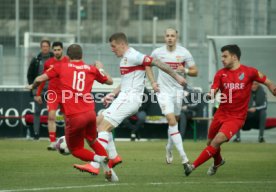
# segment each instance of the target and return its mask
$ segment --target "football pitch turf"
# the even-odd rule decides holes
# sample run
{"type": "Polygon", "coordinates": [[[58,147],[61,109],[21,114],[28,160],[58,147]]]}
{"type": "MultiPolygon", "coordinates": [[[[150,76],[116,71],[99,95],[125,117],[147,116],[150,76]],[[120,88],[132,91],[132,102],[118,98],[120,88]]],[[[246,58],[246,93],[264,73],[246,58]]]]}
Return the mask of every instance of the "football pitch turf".
{"type": "MultiPolygon", "coordinates": [[[[81,161],[71,156],[63,156],[56,152],[45,150],[49,142],[45,140],[35,141],[31,141],[15,139],[0,139],[0,150],[1,154],[0,163],[0,192],[51,191],[82,192],[95,191],[99,192],[104,191],[132,192],[161,191],[169,192],[186,191],[212,192],[216,191],[233,192],[253,192],[276,191],[276,144],[242,143],[227,143],[222,146],[222,155],[226,160],[226,164],[222,166],[214,176],[207,176],[206,172],[213,160],[210,160],[201,166],[188,177],[185,176],[178,152],[174,148],[174,159],[173,164],[169,165],[165,164],[165,140],[142,142],[116,142],[118,151],[123,159],[123,163],[114,168],[120,180],[118,183],[109,183],[105,181],[102,172],[97,176],[91,176],[90,174],[80,172],[71,166],[75,163],[82,163],[81,161]]],[[[205,146],[205,141],[195,142],[188,140],[184,142],[184,146],[190,160],[193,161],[205,146]]]]}

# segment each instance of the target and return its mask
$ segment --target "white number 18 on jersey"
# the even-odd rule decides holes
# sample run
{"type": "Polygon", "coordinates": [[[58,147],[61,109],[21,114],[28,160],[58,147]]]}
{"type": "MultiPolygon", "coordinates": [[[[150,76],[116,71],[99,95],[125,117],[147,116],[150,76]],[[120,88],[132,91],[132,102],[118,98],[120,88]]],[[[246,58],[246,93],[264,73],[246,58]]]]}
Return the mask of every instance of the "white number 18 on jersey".
{"type": "Polygon", "coordinates": [[[72,87],[73,89],[78,91],[79,92],[83,91],[85,87],[85,79],[86,75],[85,72],[81,71],[80,72],[74,71],[73,82],[72,87]]]}

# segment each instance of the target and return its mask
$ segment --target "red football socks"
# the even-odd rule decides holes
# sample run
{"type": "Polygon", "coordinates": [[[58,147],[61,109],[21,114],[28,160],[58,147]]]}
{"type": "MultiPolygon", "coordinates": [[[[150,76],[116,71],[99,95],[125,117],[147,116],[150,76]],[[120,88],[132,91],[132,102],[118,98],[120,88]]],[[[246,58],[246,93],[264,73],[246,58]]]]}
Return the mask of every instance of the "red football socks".
{"type": "Polygon", "coordinates": [[[214,164],[215,166],[220,164],[222,160],[221,153],[220,154],[221,151],[220,146],[217,150],[216,154],[213,156],[214,160],[214,164]]]}
{"type": "Polygon", "coordinates": [[[104,156],[108,156],[106,151],[102,145],[100,144],[98,140],[96,140],[91,146],[91,147],[95,152],[97,155],[104,156]]]}
{"type": "Polygon", "coordinates": [[[217,149],[212,146],[207,146],[201,153],[198,158],[194,161],[193,166],[194,164],[194,168],[198,167],[199,166],[208,160],[216,154],[217,150],[217,149]]]}
{"type": "Polygon", "coordinates": [[[56,132],[49,132],[49,136],[50,142],[56,142],[56,132]]]}
{"type": "Polygon", "coordinates": [[[84,148],[80,149],[79,149],[72,151],[71,150],[72,155],[84,161],[94,161],[94,159],[95,153],[84,148]]]}

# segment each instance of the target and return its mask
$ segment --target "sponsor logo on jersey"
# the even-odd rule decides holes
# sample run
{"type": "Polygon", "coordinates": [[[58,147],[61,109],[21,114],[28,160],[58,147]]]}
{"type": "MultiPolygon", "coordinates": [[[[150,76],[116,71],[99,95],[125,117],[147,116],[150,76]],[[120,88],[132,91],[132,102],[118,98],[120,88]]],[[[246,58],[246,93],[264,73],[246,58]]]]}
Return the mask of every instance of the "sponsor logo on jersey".
{"type": "Polygon", "coordinates": [[[239,80],[243,80],[245,76],[244,72],[239,75],[239,80]]]}
{"type": "Polygon", "coordinates": [[[224,83],[223,85],[225,89],[229,89],[240,90],[245,88],[245,83],[224,83]]]}
{"type": "Polygon", "coordinates": [[[181,62],[182,60],[182,56],[176,56],[176,58],[177,62],[181,62]]]}
{"type": "Polygon", "coordinates": [[[127,65],[128,62],[126,57],[124,57],[123,60],[123,64],[126,65],[127,65]]]}

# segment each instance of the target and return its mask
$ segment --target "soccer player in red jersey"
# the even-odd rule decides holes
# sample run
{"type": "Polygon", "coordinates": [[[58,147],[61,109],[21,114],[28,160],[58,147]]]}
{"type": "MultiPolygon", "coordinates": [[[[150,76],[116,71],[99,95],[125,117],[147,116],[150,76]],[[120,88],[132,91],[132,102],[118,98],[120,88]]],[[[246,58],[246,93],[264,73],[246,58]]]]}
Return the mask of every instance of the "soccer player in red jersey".
{"type": "Polygon", "coordinates": [[[96,80],[101,83],[110,84],[114,83],[109,75],[103,70],[103,66],[100,62],[96,62],[95,66],[85,64],[82,59],[82,48],[77,44],[73,44],[68,47],[67,54],[70,59],[70,61],[53,67],[53,69],[48,71],[44,74],[36,78],[33,85],[31,85],[27,88],[32,89],[38,86],[41,82],[58,77],[60,81],[61,97],[65,115],[66,117],[66,123],[65,136],[67,145],[72,155],[84,161],[95,161],[101,163],[105,171],[105,176],[108,181],[119,181],[114,171],[108,167],[107,162],[108,164],[107,154],[105,150],[102,146],[96,139],[97,135],[96,124],[96,116],[94,108],[94,99],[91,93],[91,91],[94,80],[96,80]],[[89,145],[95,150],[96,154],[95,153],[84,148],[84,139],[86,139],[89,145]]]}
{"type": "Polygon", "coordinates": [[[185,175],[187,176],[195,169],[208,160],[213,157],[214,161],[213,165],[209,167],[207,174],[211,176],[215,174],[219,166],[223,165],[225,162],[221,155],[221,150],[220,146],[225,142],[229,141],[238,131],[243,125],[246,118],[248,105],[250,97],[252,84],[255,81],[262,83],[267,86],[273,95],[276,96],[276,85],[269,80],[266,76],[253,67],[246,66],[240,63],[240,59],[241,53],[240,48],[236,45],[227,45],[221,48],[222,53],[221,58],[224,68],[220,70],[215,74],[214,81],[209,94],[209,98],[214,98],[214,95],[220,90],[221,93],[224,99],[222,99],[219,107],[214,116],[214,118],[209,128],[207,146],[193,163],[186,166],[189,166],[185,170],[185,175]]]}
{"type": "MultiPolygon", "coordinates": [[[[56,150],[55,146],[56,140],[56,112],[59,106],[62,113],[64,111],[63,110],[60,104],[61,104],[61,91],[59,87],[60,83],[60,82],[59,78],[55,77],[50,80],[48,84],[47,99],[46,98],[47,103],[48,115],[48,130],[50,142],[50,145],[46,148],[49,150],[56,150]]],[[[49,70],[55,66],[62,64],[60,63],[65,63],[69,61],[68,57],[63,55],[63,46],[62,42],[53,42],[52,47],[53,52],[55,56],[47,60],[46,61],[44,65],[44,73],[49,70]]],[[[41,93],[46,82],[42,82],[38,88],[37,95],[41,95],[41,93]]]]}

